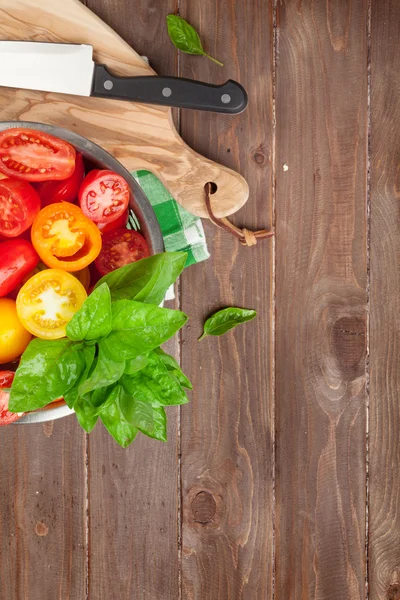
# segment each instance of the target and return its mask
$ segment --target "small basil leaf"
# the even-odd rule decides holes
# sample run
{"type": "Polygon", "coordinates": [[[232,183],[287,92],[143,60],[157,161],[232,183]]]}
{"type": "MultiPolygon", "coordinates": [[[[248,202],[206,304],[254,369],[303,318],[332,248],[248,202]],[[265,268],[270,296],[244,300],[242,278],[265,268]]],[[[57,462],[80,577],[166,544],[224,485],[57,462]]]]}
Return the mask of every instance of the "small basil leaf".
{"type": "Polygon", "coordinates": [[[157,348],[153,350],[159,357],[170,372],[178,381],[181,386],[189,390],[194,389],[189,379],[185,376],[175,358],[170,355],[166,353],[160,348],[157,348]]]}
{"type": "Polygon", "coordinates": [[[93,363],[95,355],[95,345],[87,346],[85,345],[81,351],[85,361],[85,367],[79,379],[75,383],[68,391],[64,393],[64,399],[67,404],[72,409],[79,395],[78,391],[81,384],[87,379],[88,375],[93,363]]]}
{"type": "Polygon", "coordinates": [[[111,293],[112,300],[119,300],[123,299],[136,300],[145,303],[159,305],[162,301],[168,288],[174,283],[182,271],[185,265],[187,257],[187,253],[183,252],[167,252],[152,256],[124,266],[111,272],[103,277],[95,286],[95,290],[105,282],[109,286],[111,293]]]}
{"type": "Polygon", "coordinates": [[[186,394],[176,379],[167,369],[160,358],[155,354],[151,353],[149,356],[149,363],[145,368],[130,376],[124,375],[120,381],[130,396],[136,399],[150,404],[154,406],[173,405],[187,404],[188,400],[186,394]]]}
{"type": "Polygon", "coordinates": [[[256,311],[254,310],[232,307],[228,307],[217,312],[207,319],[204,325],[204,330],[202,335],[199,340],[203,339],[206,335],[220,336],[238,325],[251,320],[256,316],[256,311]]]}
{"type": "Polygon", "coordinates": [[[127,420],[145,435],[163,441],[167,441],[166,420],[165,412],[163,407],[154,407],[146,402],[131,397],[126,393],[121,399],[120,406],[127,420]]]}
{"type": "Polygon", "coordinates": [[[76,401],[74,407],[75,412],[78,420],[80,424],[87,433],[90,433],[93,429],[98,419],[98,416],[95,408],[90,401],[89,396],[79,396],[76,401]]]}
{"type": "Polygon", "coordinates": [[[79,394],[83,395],[96,389],[110,385],[115,382],[118,381],[124,372],[125,366],[125,360],[114,360],[107,350],[105,339],[101,339],[98,343],[99,353],[93,370],[89,377],[82,383],[79,389],[79,394]]]}
{"type": "Polygon", "coordinates": [[[224,64],[207,54],[204,50],[199,36],[195,29],[185,20],[177,15],[171,14],[167,16],[167,23],[168,33],[171,40],[175,47],[187,54],[207,56],[209,58],[214,62],[222,66],[224,64]]]}
{"type": "Polygon", "coordinates": [[[113,320],[111,333],[103,340],[103,344],[112,358],[116,361],[127,360],[148,352],[173,336],[187,321],[187,316],[180,311],[161,308],[151,305],[129,300],[119,300],[112,303],[113,320]]]}
{"type": "Polygon", "coordinates": [[[125,448],[130,444],[137,435],[138,429],[127,421],[121,409],[120,402],[127,395],[124,389],[121,385],[117,384],[112,390],[100,412],[100,417],[104,425],[108,431],[117,442],[120,445],[125,448]]]}
{"type": "Polygon", "coordinates": [[[141,355],[134,358],[130,359],[126,361],[124,373],[130,375],[135,373],[143,368],[147,365],[149,361],[147,356],[145,355],[141,355]]]}
{"type": "Polygon", "coordinates": [[[69,338],[74,341],[87,340],[96,340],[109,334],[111,330],[112,323],[111,306],[111,298],[110,291],[106,283],[104,283],[92,292],[85,301],[80,309],[72,318],[66,328],[66,333],[69,338]]]}
{"type": "Polygon", "coordinates": [[[61,397],[76,383],[85,367],[85,359],[82,353],[82,344],[70,341],[66,337],[58,340],[51,340],[34,339],[30,343],[22,356],[20,364],[15,374],[11,390],[9,405],[9,410],[13,412],[24,412],[40,408],[61,397]]]}

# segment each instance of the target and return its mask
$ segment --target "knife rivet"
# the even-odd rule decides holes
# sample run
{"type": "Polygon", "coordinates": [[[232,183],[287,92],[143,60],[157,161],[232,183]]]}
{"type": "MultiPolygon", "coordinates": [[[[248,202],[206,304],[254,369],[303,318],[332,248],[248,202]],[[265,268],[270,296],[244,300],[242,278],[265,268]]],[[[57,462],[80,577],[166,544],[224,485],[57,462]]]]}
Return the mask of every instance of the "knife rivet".
{"type": "Polygon", "coordinates": [[[227,104],[231,101],[231,96],[228,94],[223,94],[221,97],[221,99],[222,103],[227,104]]]}
{"type": "Polygon", "coordinates": [[[166,87],[162,89],[162,95],[167,98],[168,96],[169,98],[172,94],[172,90],[168,87],[166,87]]]}
{"type": "Polygon", "coordinates": [[[106,90],[110,90],[112,89],[114,84],[113,83],[111,80],[106,80],[103,85],[106,90]]]}

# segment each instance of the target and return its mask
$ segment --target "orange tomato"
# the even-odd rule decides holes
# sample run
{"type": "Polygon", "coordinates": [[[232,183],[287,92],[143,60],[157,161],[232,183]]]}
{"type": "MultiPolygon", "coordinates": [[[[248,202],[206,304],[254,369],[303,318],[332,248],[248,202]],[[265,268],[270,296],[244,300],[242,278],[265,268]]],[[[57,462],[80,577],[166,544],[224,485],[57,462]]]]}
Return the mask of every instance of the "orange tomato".
{"type": "Polygon", "coordinates": [[[95,224],[83,214],[80,208],[70,203],[62,202],[49,205],[41,210],[33,222],[31,233],[32,243],[43,262],[50,268],[61,269],[70,272],[80,271],[91,263],[98,255],[101,249],[101,235],[95,224]]]}
{"type": "Polygon", "coordinates": [[[0,298],[0,364],[8,363],[18,358],[24,352],[32,337],[20,321],[17,315],[16,304],[14,300],[7,298],[0,298]]]}
{"type": "Polygon", "coordinates": [[[66,336],[66,325],[80,308],[87,297],[86,290],[76,277],[69,273],[56,269],[47,269],[36,274],[27,281],[18,293],[16,305],[18,317],[26,329],[34,335],[43,339],[56,339],[66,336]]]}

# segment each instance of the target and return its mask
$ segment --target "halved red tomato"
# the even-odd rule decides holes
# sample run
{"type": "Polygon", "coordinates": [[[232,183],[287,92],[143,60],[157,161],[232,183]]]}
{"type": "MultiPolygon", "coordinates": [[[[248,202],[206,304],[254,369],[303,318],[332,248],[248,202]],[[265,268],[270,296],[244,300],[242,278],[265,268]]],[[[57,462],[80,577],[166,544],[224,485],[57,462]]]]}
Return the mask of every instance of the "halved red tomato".
{"type": "Polygon", "coordinates": [[[95,261],[95,266],[100,274],[104,275],[116,269],[149,256],[149,247],[144,237],[136,231],[125,229],[119,229],[103,234],[102,248],[98,256],[95,261]]]}
{"type": "Polygon", "coordinates": [[[79,203],[84,214],[89,218],[96,223],[105,223],[114,221],[124,213],[128,207],[130,195],[130,189],[123,177],[118,174],[108,170],[93,170],[86,176],[81,185],[79,192],[79,203]]]}
{"type": "Polygon", "coordinates": [[[116,229],[125,228],[128,222],[129,214],[129,209],[128,209],[114,220],[110,222],[106,221],[103,223],[98,223],[96,224],[98,228],[103,234],[109,231],[116,229]]]}
{"type": "Polygon", "coordinates": [[[36,274],[26,282],[19,292],[16,303],[18,318],[27,331],[42,339],[57,339],[66,336],[66,326],[73,316],[80,308],[87,297],[86,290],[77,278],[71,274],[57,269],[47,269],[36,274]]]}
{"type": "Polygon", "coordinates": [[[59,181],[42,181],[34,184],[35,189],[38,191],[41,201],[42,208],[50,204],[64,201],[72,203],[76,202],[78,198],[78,192],[84,176],[84,164],[82,155],[80,153],[76,153],[75,169],[72,175],[67,179],[59,181]]]}
{"type": "Polygon", "coordinates": [[[38,130],[22,128],[13,128],[0,131],[0,171],[7,176],[12,176],[29,181],[40,181],[65,179],[71,176],[75,168],[75,149],[68,143],[51,135],[38,130]]]}
{"type": "Polygon", "coordinates": [[[0,235],[7,237],[17,237],[29,228],[33,222],[40,209],[40,198],[37,192],[28,182],[19,180],[12,178],[7,178],[0,181],[0,235]]]}
{"type": "Polygon", "coordinates": [[[44,263],[51,268],[58,268],[71,272],[79,271],[90,264],[96,258],[100,251],[102,242],[100,232],[94,223],[84,215],[79,207],[67,202],[61,202],[50,205],[41,210],[33,223],[31,233],[33,245],[44,263]]]}
{"type": "Polygon", "coordinates": [[[19,419],[24,413],[13,413],[8,411],[9,399],[9,393],[4,391],[3,388],[10,388],[14,378],[15,373],[12,371],[0,371],[0,426],[7,425],[19,419]]]}
{"type": "Polygon", "coordinates": [[[6,296],[23,281],[24,277],[35,268],[39,261],[39,257],[31,243],[23,239],[14,239],[5,241],[0,243],[0,297],[6,296]]]}

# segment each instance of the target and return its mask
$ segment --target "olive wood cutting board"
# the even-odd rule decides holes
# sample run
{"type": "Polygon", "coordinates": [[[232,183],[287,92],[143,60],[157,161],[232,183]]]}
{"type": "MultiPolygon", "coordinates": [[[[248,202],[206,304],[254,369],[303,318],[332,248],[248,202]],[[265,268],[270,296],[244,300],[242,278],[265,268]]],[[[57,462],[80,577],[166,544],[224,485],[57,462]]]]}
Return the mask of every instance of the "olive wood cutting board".
{"type": "MultiPolygon", "coordinates": [[[[235,213],[248,199],[248,186],[245,180],[237,173],[200,155],[187,146],[176,131],[170,108],[108,99],[82,97],[6,88],[0,88],[0,121],[16,120],[41,122],[60,126],[85,136],[108,151],[129,170],[145,169],[151,171],[160,179],[176,200],[190,212],[203,217],[207,216],[204,201],[204,185],[211,180],[217,185],[217,191],[212,197],[213,212],[220,217],[235,213]]],[[[116,75],[156,75],[150,66],[106,24],[77,0],[0,0],[0,39],[79,43],[91,44],[94,49],[94,61],[99,64],[106,64],[116,75]]]]}

